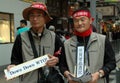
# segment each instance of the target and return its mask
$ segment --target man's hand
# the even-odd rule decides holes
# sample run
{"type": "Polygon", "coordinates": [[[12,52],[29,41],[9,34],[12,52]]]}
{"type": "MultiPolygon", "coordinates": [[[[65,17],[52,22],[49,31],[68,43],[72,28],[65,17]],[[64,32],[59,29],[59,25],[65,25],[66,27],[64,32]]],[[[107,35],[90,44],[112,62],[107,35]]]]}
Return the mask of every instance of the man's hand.
{"type": "Polygon", "coordinates": [[[9,72],[10,68],[14,67],[16,65],[9,65],[8,64],[7,69],[9,72]]]}
{"type": "MultiPolygon", "coordinates": [[[[8,64],[7,69],[9,72],[10,68],[14,67],[15,66],[17,65],[9,65],[8,64]]],[[[4,75],[5,79],[7,79],[6,75],[5,77],[4,75]]],[[[12,79],[11,78],[11,80],[12,80],[12,79]]]]}
{"type": "Polygon", "coordinates": [[[78,82],[77,82],[71,79],[73,78],[70,77],[75,75],[72,75],[69,71],[65,71],[64,74],[64,76],[68,79],[68,83],[80,83],[78,82]],[[70,76],[70,75],[71,75],[71,76],[70,76]]]}
{"type": "Polygon", "coordinates": [[[50,67],[52,67],[56,65],[59,61],[60,60],[56,57],[49,54],[48,53],[48,57],[51,58],[47,61],[46,65],[50,67]]]}
{"type": "Polygon", "coordinates": [[[92,80],[89,82],[87,83],[97,83],[97,82],[99,78],[99,72],[96,72],[92,74],[92,80]]]}

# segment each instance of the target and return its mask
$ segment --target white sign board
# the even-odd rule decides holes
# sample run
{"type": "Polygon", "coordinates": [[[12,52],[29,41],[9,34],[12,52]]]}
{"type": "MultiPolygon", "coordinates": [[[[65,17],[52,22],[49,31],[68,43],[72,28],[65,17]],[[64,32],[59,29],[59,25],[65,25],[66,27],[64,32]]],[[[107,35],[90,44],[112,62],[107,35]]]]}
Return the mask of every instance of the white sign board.
{"type": "Polygon", "coordinates": [[[81,77],[84,73],[84,46],[78,46],[77,49],[77,78],[81,77]]]}
{"type": "Polygon", "coordinates": [[[44,55],[44,56],[39,57],[32,60],[26,62],[18,65],[11,68],[10,68],[9,72],[6,68],[4,71],[5,75],[7,79],[7,80],[12,79],[21,75],[29,72],[44,66],[46,65],[47,60],[49,60],[49,59],[48,55],[44,55]]]}

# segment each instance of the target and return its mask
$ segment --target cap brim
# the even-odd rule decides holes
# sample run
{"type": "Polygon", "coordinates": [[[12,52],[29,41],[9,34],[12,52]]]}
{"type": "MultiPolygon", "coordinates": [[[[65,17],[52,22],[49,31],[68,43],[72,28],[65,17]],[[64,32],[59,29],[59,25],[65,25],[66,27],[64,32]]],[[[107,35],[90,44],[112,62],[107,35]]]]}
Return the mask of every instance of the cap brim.
{"type": "Polygon", "coordinates": [[[38,8],[29,7],[23,10],[23,17],[24,19],[29,21],[29,15],[30,11],[34,9],[38,9],[46,13],[45,20],[46,18],[46,23],[48,23],[51,19],[52,21],[52,16],[51,18],[49,14],[48,13],[48,12],[38,8]]]}

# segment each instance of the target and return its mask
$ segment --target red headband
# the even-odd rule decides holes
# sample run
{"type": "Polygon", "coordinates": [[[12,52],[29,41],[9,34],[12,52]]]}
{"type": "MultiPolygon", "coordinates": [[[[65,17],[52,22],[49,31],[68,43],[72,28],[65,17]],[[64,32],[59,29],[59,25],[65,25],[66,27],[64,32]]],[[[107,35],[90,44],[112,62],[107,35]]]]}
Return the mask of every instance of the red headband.
{"type": "Polygon", "coordinates": [[[91,17],[91,16],[90,12],[83,10],[79,10],[81,11],[77,11],[77,12],[73,14],[73,18],[75,18],[81,16],[85,16],[89,18],[91,17]]]}

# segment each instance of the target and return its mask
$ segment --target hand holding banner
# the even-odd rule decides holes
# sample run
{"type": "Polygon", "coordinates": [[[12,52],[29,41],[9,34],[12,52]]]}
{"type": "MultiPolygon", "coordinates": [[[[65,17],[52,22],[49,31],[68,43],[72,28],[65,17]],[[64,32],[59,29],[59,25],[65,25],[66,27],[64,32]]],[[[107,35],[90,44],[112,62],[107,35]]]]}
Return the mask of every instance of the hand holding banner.
{"type": "Polygon", "coordinates": [[[4,71],[5,75],[7,79],[8,80],[12,79],[21,75],[29,72],[44,66],[46,65],[47,60],[49,60],[49,59],[48,55],[44,55],[44,56],[39,57],[32,60],[26,62],[18,65],[11,68],[10,68],[9,72],[6,68],[4,71]]]}

